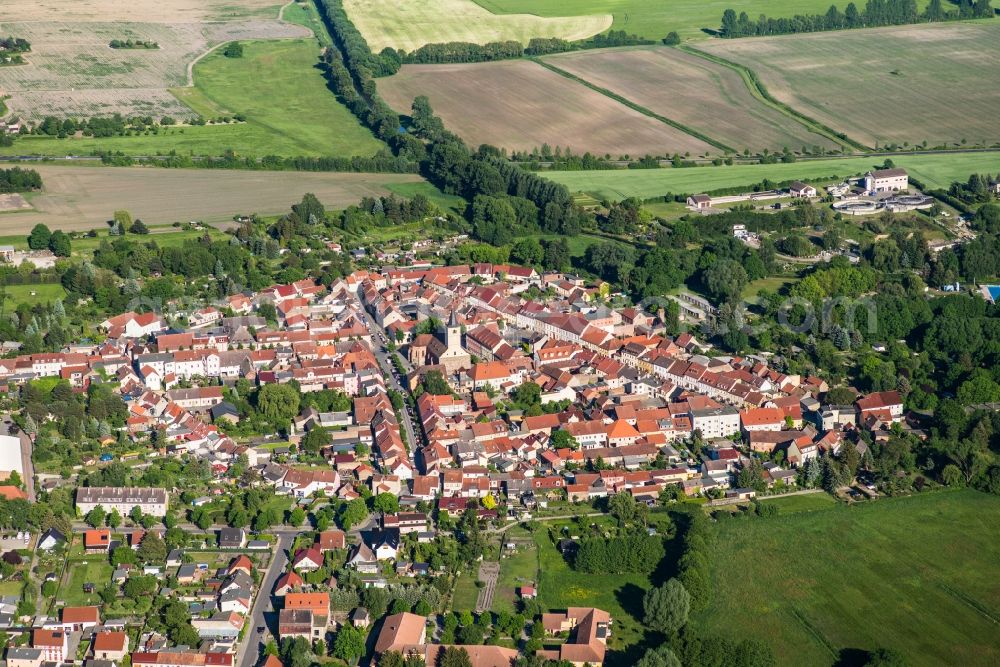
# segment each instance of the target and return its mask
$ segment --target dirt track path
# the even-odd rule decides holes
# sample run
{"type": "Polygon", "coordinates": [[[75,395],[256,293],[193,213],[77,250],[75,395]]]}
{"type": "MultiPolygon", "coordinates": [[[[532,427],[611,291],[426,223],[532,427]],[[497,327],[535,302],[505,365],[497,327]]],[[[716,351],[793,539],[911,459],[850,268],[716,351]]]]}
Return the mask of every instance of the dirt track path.
{"type": "MultiPolygon", "coordinates": [[[[193,76],[193,69],[197,63],[228,42],[222,42],[211,47],[199,55],[193,60],[188,63],[186,75],[187,80],[185,87],[194,87],[193,76]]],[[[288,0],[290,1],[280,7],[278,13],[277,18],[279,22],[284,22],[283,15],[285,9],[297,0],[288,0]]],[[[308,32],[310,35],[315,36],[312,30],[304,26],[299,26],[299,24],[293,24],[308,32]]],[[[249,41],[261,41],[259,40],[246,40],[249,41]]]]}

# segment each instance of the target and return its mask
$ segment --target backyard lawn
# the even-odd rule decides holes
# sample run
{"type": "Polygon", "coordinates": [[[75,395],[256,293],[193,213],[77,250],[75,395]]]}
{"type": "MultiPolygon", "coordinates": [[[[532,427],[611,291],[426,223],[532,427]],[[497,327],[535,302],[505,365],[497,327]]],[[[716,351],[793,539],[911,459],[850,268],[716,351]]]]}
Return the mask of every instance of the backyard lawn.
{"type": "Polygon", "coordinates": [[[106,557],[98,555],[87,561],[74,561],[67,564],[71,570],[68,582],[59,590],[57,599],[62,601],[68,606],[82,606],[100,603],[99,591],[110,580],[113,573],[113,569],[106,557]],[[95,583],[95,589],[93,593],[87,594],[82,590],[85,583],[95,583]]]}
{"type": "Polygon", "coordinates": [[[454,586],[452,602],[452,609],[456,611],[475,611],[478,595],[480,589],[476,586],[477,574],[475,573],[462,572],[457,578],[454,586]]]}
{"type": "MultiPolygon", "coordinates": [[[[534,585],[538,582],[538,549],[534,542],[525,542],[517,539],[518,546],[517,550],[501,560],[501,569],[494,595],[492,607],[493,612],[506,611],[513,614],[517,611],[518,589],[523,586],[534,585]]],[[[507,533],[505,540],[513,539],[513,529],[507,533]]]]}

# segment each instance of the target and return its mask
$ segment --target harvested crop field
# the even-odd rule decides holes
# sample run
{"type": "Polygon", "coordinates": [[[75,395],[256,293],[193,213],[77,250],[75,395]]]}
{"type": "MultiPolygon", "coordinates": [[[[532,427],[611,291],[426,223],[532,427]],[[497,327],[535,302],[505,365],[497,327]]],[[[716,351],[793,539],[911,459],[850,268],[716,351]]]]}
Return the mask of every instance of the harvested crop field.
{"type": "Polygon", "coordinates": [[[115,22],[145,21],[166,23],[214,21],[276,16],[282,2],[274,0],[198,0],[130,0],[126,2],[119,0],[3,0],[3,15],[5,21],[47,21],[89,22],[100,16],[100,21],[115,22]]]}
{"type": "Polygon", "coordinates": [[[584,51],[546,57],[546,62],[663,116],[696,130],[741,152],[746,149],[756,152],[762,149],[800,151],[804,147],[812,151],[814,146],[834,150],[837,145],[753,97],[737,71],[679,50],[665,47],[636,48],[584,51]]]}
{"type": "Polygon", "coordinates": [[[930,145],[986,142],[989,146],[1000,141],[1000,126],[996,122],[996,110],[1000,104],[1000,20],[983,22],[936,24],[747,39],[711,41],[697,46],[707,52],[744,65],[756,72],[774,97],[800,111],[868,145],[909,142],[917,145],[926,140],[930,145]]]}
{"type": "Polygon", "coordinates": [[[532,37],[560,37],[571,41],[586,38],[602,32],[611,27],[613,18],[609,13],[590,15],[575,15],[570,11],[568,16],[545,18],[529,13],[498,16],[469,0],[344,0],[344,7],[353,23],[364,36],[372,50],[377,53],[386,47],[411,51],[429,43],[460,42],[486,43],[497,41],[513,40],[525,43],[532,37]]]}
{"type": "Polygon", "coordinates": [[[303,27],[279,21],[275,18],[206,23],[109,23],[29,22],[0,24],[0,34],[11,34],[26,38],[32,43],[32,51],[27,55],[28,65],[0,68],[0,88],[11,96],[6,102],[13,114],[29,120],[37,120],[49,115],[78,117],[105,116],[113,114],[188,117],[195,115],[169,92],[168,88],[190,85],[189,64],[214,45],[233,40],[273,39],[309,36],[310,32],[303,27]],[[108,46],[111,39],[130,39],[157,41],[159,49],[113,49],[108,46]]]}
{"type": "Polygon", "coordinates": [[[177,221],[201,220],[207,222],[226,222],[237,214],[273,215],[285,212],[307,192],[312,192],[329,208],[341,208],[355,203],[363,197],[389,194],[388,185],[423,182],[419,176],[408,174],[315,173],[223,170],[173,170],[153,168],[135,168],[32,166],[43,178],[44,190],[29,197],[34,210],[0,214],[0,236],[28,232],[35,224],[42,223],[67,231],[101,228],[115,210],[125,209],[148,224],[167,224],[177,221]]]}
{"type": "Polygon", "coordinates": [[[31,204],[27,200],[22,194],[14,193],[7,193],[5,194],[0,194],[0,213],[27,210],[31,208],[31,204]]]}
{"type": "Polygon", "coordinates": [[[719,152],[715,148],[692,136],[629,108],[612,99],[530,61],[520,61],[451,65],[406,65],[395,76],[378,80],[378,90],[396,111],[407,112],[415,96],[426,95],[446,126],[474,146],[485,143],[510,150],[527,151],[547,144],[551,147],[569,148],[576,154],[591,153],[611,156],[684,153],[702,154],[719,152]]]}

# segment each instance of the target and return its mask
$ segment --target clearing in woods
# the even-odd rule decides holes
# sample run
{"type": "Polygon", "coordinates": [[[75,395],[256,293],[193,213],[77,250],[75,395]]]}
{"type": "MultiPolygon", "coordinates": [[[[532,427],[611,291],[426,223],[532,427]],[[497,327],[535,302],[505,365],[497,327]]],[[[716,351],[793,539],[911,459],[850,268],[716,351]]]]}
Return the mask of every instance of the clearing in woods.
{"type": "Polygon", "coordinates": [[[526,43],[531,37],[557,37],[569,40],[579,40],[604,32],[613,24],[611,14],[604,12],[594,15],[582,15],[570,9],[564,16],[541,18],[529,10],[520,14],[498,16],[469,0],[345,0],[344,7],[349,17],[367,41],[372,51],[377,53],[386,47],[412,51],[428,43],[459,42],[483,43],[510,40],[526,43]]]}
{"type": "Polygon", "coordinates": [[[582,51],[545,57],[546,62],[644,107],[742,151],[746,149],[755,152],[765,149],[780,151],[786,147],[793,151],[818,147],[825,150],[838,149],[838,145],[754,98],[738,73],[732,69],[676,49],[665,47],[639,47],[633,48],[582,51]]]}
{"type": "MultiPolygon", "coordinates": [[[[475,0],[476,3],[498,15],[527,13],[545,17],[605,14],[612,14],[614,19],[612,28],[653,40],[660,40],[673,30],[685,38],[706,37],[706,31],[718,30],[724,10],[731,7],[739,11],[746,11],[753,19],[763,13],[773,17],[789,17],[799,14],[821,14],[826,12],[830,4],[828,0],[688,0],[475,0]]],[[[847,2],[836,2],[841,9],[846,8],[847,2]]],[[[927,0],[918,0],[919,7],[925,5],[927,0]]]]}
{"type": "Polygon", "coordinates": [[[230,117],[240,113],[246,122],[214,125],[161,127],[156,133],[135,136],[58,138],[38,136],[21,137],[12,147],[0,148],[0,154],[89,155],[97,151],[109,151],[141,156],[164,154],[174,151],[180,155],[221,155],[229,149],[240,155],[319,156],[371,156],[384,147],[329,91],[322,73],[315,68],[318,53],[316,42],[311,39],[254,42],[244,44],[243,58],[227,58],[217,50],[200,60],[194,67],[195,87],[171,89],[176,96],[204,118],[230,117]]]}
{"type": "Polygon", "coordinates": [[[426,95],[446,126],[475,147],[484,143],[514,151],[529,151],[545,145],[570,149],[576,154],[591,153],[611,156],[685,153],[700,154],[719,153],[717,149],[692,136],[625,106],[611,98],[527,60],[514,60],[502,62],[448,65],[406,65],[394,76],[377,80],[378,91],[394,109],[407,114],[416,95],[426,95]]]}
{"type": "MultiPolygon", "coordinates": [[[[585,192],[599,199],[619,200],[628,197],[652,198],[668,194],[692,194],[725,188],[754,185],[766,179],[776,182],[798,179],[808,180],[846,178],[880,166],[884,157],[858,157],[811,160],[792,163],[739,165],[715,167],[582,171],[538,172],[549,179],[564,184],[573,192],[585,192]]],[[[995,173],[1000,165],[1000,151],[911,155],[893,155],[892,159],[896,166],[905,168],[911,176],[930,188],[946,188],[956,180],[965,181],[971,173],[995,173]]]]}
{"type": "Polygon", "coordinates": [[[113,211],[123,208],[150,225],[199,220],[209,223],[228,222],[237,214],[277,215],[285,212],[307,192],[312,192],[330,209],[341,209],[367,196],[389,195],[389,185],[424,182],[416,174],[372,174],[142,168],[45,166],[33,166],[42,176],[44,186],[42,192],[28,196],[34,210],[0,214],[0,236],[26,233],[39,222],[64,231],[104,228],[113,211]]]}
{"type": "Polygon", "coordinates": [[[232,40],[280,39],[308,36],[309,30],[294,24],[277,20],[279,6],[272,0],[249,0],[233,7],[229,0],[158,2],[148,0],[126,3],[103,0],[29,2],[25,0],[9,0],[4,3],[0,33],[27,38],[33,46],[26,65],[0,68],[0,89],[10,96],[6,103],[13,115],[34,121],[48,115],[77,117],[106,116],[111,114],[190,117],[192,112],[167,91],[171,87],[189,85],[189,64],[213,46],[232,40]],[[159,49],[111,49],[108,44],[113,39],[127,38],[156,41],[159,49]]]}
{"type": "Polygon", "coordinates": [[[970,490],[937,492],[914,496],[754,520],[729,519],[717,523],[718,537],[712,543],[713,598],[708,610],[691,618],[703,632],[736,640],[752,636],[771,644],[780,665],[812,665],[849,664],[841,651],[893,648],[902,653],[907,665],[994,665],[1000,663],[1000,581],[994,576],[1000,552],[1000,498],[970,490]]]}
{"type": "Polygon", "coordinates": [[[1000,20],[965,23],[949,23],[706,42],[697,46],[706,52],[746,66],[757,73],[769,92],[777,99],[835,129],[869,145],[899,143],[960,146],[965,143],[993,145],[1000,141],[1000,126],[996,122],[996,110],[1000,104],[1000,20]]]}

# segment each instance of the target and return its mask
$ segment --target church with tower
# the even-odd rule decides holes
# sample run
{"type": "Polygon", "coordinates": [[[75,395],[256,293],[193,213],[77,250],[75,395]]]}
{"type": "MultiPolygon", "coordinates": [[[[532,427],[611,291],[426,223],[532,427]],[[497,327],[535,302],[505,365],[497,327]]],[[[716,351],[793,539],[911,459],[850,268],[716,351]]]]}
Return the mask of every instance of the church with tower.
{"type": "Polygon", "coordinates": [[[416,336],[409,346],[408,355],[410,363],[416,367],[427,365],[443,365],[448,375],[463,369],[471,368],[471,356],[462,345],[462,327],[457,318],[456,314],[452,312],[447,325],[438,330],[435,334],[423,334],[416,336]]]}

